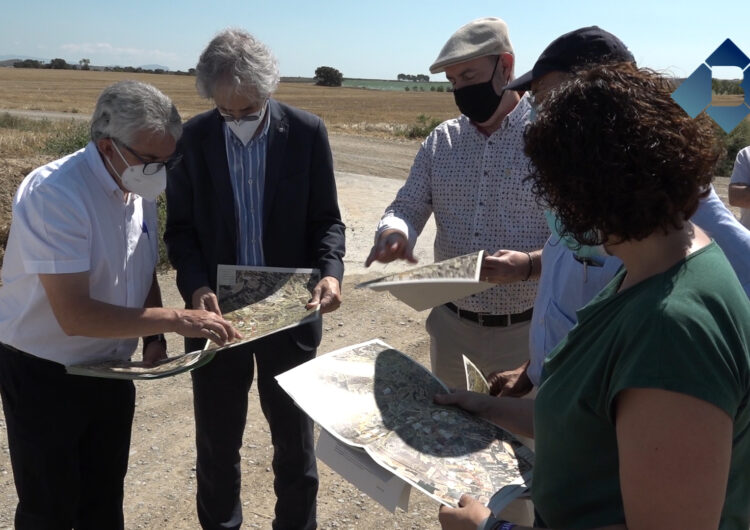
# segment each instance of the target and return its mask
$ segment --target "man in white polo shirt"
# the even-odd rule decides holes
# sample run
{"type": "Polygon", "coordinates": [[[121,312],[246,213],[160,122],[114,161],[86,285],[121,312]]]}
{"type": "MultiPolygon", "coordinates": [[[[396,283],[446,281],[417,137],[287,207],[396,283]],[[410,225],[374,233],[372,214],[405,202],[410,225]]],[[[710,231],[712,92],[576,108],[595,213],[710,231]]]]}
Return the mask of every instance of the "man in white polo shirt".
{"type": "Polygon", "coordinates": [[[150,85],[126,80],[103,90],[91,120],[91,142],[82,150],[33,171],[22,183],[13,202],[13,217],[3,265],[0,293],[0,390],[6,422],[11,460],[19,501],[15,516],[15,528],[123,528],[123,482],[127,467],[135,391],[132,382],[66,375],[64,365],[131,358],[142,335],[144,361],[152,362],[167,355],[163,332],[172,331],[187,336],[213,338],[221,343],[239,336],[230,324],[212,312],[163,308],[154,269],[158,258],[156,198],[165,187],[166,167],[174,161],[175,144],[182,131],[180,116],[169,98],[150,85]]]}

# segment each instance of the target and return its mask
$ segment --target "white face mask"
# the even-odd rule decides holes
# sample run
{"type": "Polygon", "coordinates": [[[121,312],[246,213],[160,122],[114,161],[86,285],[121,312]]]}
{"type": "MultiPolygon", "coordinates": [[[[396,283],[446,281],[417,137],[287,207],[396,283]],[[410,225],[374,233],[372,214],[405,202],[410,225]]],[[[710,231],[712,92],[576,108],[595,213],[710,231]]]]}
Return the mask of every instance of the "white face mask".
{"type": "Polygon", "coordinates": [[[112,144],[123,161],[128,167],[119,175],[111,162],[107,159],[115,173],[117,173],[124,187],[129,191],[140,196],[146,200],[153,201],[163,192],[166,187],[166,179],[167,175],[165,164],[154,174],[146,175],[143,172],[145,164],[130,165],[124,157],[113,139],[112,144]]]}
{"type": "Polygon", "coordinates": [[[234,120],[223,115],[227,125],[237,138],[245,145],[254,137],[263,120],[267,105],[264,105],[259,112],[248,115],[239,120],[234,120]]]}

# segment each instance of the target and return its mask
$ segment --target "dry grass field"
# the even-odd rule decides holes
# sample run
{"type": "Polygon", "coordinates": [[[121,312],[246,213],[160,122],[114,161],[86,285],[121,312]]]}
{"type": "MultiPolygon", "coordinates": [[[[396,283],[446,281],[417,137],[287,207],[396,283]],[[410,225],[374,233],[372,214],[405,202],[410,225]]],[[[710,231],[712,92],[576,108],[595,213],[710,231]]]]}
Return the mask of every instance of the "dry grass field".
{"type": "MultiPolygon", "coordinates": [[[[184,119],[213,107],[210,102],[199,97],[195,89],[195,77],[187,76],[88,71],[0,68],[0,109],[18,109],[90,114],[102,89],[112,83],[126,79],[135,79],[153,84],[173,99],[184,119]]],[[[343,87],[331,88],[298,83],[282,83],[275,97],[279,100],[309,111],[322,117],[330,130],[356,131],[362,133],[388,134],[395,125],[413,125],[418,115],[423,114],[441,121],[457,115],[452,93],[443,92],[412,92],[382,91],[343,87]]]]}
{"type": "Polygon", "coordinates": [[[712,98],[712,104],[716,106],[736,106],[742,104],[745,98],[741,95],[723,95],[714,95],[712,98]]]}

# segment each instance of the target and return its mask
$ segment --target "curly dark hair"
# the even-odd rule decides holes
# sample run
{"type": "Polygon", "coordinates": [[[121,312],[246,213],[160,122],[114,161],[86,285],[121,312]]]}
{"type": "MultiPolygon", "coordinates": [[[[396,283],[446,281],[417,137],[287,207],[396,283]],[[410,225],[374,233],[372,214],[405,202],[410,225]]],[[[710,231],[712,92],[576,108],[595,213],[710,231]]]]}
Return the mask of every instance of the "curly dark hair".
{"type": "Polygon", "coordinates": [[[640,240],[655,232],[681,228],[684,221],[694,213],[700,199],[709,193],[713,172],[721,151],[710,120],[705,114],[693,120],[670,97],[674,88],[668,79],[649,69],[637,68],[632,62],[597,66],[578,72],[575,78],[563,84],[546,99],[535,122],[530,125],[525,134],[525,151],[533,165],[530,177],[537,198],[556,211],[562,225],[561,232],[572,235],[582,244],[595,245],[603,243],[611,236],[617,241],[640,240]]]}

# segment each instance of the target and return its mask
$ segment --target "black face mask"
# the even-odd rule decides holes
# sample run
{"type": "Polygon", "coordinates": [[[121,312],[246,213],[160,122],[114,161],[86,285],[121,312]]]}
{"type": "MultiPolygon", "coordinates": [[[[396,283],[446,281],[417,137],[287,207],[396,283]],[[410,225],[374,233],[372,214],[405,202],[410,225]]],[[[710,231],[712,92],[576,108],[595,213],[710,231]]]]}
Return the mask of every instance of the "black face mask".
{"type": "Polygon", "coordinates": [[[492,84],[495,72],[500,59],[499,56],[489,80],[485,82],[467,86],[454,90],[453,94],[456,104],[461,112],[473,121],[477,123],[483,123],[490,119],[499,106],[503,92],[499,96],[495,91],[492,84]]]}

